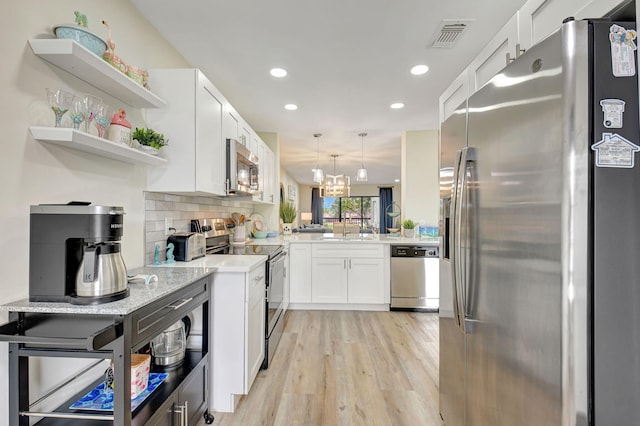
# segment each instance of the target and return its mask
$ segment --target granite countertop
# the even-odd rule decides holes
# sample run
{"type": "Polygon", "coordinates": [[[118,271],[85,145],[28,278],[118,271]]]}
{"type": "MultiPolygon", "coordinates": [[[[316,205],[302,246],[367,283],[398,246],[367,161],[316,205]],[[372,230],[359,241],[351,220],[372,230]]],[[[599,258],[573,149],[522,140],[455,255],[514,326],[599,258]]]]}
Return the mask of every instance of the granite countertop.
{"type": "Polygon", "coordinates": [[[151,282],[148,287],[143,281],[129,282],[130,295],[123,299],[113,302],[94,305],[76,305],[68,303],[30,302],[27,298],[0,305],[0,311],[53,313],[74,314],[95,314],[126,315],[144,306],[192,283],[210,274],[214,270],[203,267],[179,268],[145,267],[128,271],[130,275],[144,274],[142,275],[154,274],[158,276],[158,282],[151,282]]]}
{"type": "Polygon", "coordinates": [[[190,262],[178,262],[156,266],[151,266],[129,270],[128,275],[147,275],[154,274],[158,276],[158,281],[147,285],[141,280],[129,282],[130,295],[123,299],[113,302],[94,305],[75,305],[70,303],[30,302],[27,298],[0,305],[0,311],[53,313],[74,314],[105,314],[126,315],[142,307],[198,280],[216,271],[245,273],[250,271],[257,266],[266,263],[267,255],[250,255],[246,256],[230,255],[209,255],[190,262]]]}

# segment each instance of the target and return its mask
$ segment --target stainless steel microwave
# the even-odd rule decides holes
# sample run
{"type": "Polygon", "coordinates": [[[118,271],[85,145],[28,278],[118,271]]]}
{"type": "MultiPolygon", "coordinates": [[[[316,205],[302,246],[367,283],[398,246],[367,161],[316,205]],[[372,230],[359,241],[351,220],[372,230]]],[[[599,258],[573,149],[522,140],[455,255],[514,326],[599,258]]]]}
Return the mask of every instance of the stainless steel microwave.
{"type": "Polygon", "coordinates": [[[261,189],[259,185],[259,158],[245,146],[235,139],[226,139],[226,151],[227,155],[226,162],[226,191],[227,195],[238,196],[259,195],[261,189]]]}

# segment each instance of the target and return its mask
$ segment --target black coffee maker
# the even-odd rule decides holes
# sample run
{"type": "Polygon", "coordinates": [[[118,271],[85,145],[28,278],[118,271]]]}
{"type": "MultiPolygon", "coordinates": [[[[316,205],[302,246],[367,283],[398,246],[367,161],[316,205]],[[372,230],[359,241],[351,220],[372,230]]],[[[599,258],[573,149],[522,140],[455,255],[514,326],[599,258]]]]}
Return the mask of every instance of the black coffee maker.
{"type": "Polygon", "coordinates": [[[120,240],[122,236],[124,211],[122,207],[104,206],[94,206],[84,202],[72,202],[64,205],[48,204],[31,206],[30,219],[30,255],[29,296],[30,301],[43,302],[68,302],[76,304],[94,304],[110,302],[127,297],[129,293],[126,269],[120,253],[120,240]]]}

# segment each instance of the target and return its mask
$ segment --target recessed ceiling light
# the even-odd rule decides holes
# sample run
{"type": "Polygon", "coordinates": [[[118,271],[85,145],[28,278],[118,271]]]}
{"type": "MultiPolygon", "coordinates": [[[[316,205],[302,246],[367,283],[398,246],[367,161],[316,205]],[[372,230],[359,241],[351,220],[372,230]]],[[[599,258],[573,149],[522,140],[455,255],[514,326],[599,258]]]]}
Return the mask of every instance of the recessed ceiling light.
{"type": "Polygon", "coordinates": [[[414,75],[422,75],[428,72],[429,68],[427,65],[421,64],[419,65],[417,65],[411,68],[410,72],[414,75]]]}
{"type": "Polygon", "coordinates": [[[287,71],[285,69],[275,67],[277,68],[273,68],[270,70],[270,74],[275,77],[281,78],[286,76],[287,75],[287,71]]]}
{"type": "Polygon", "coordinates": [[[295,104],[286,104],[284,107],[285,109],[293,111],[298,109],[298,106],[295,104]]]}
{"type": "Polygon", "coordinates": [[[395,109],[400,109],[404,107],[405,106],[404,103],[398,102],[390,105],[390,108],[395,109]]]}
{"type": "Polygon", "coordinates": [[[399,181],[400,183],[400,179],[395,179],[394,182],[398,183],[399,181]]]}

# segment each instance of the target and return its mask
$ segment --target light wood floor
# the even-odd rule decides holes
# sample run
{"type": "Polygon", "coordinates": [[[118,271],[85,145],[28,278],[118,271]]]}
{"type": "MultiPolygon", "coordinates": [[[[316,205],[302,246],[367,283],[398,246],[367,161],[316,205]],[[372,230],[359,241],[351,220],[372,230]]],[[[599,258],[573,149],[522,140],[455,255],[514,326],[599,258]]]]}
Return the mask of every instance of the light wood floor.
{"type": "Polygon", "coordinates": [[[259,372],[248,396],[242,398],[234,414],[215,413],[214,425],[288,425],[328,425],[441,425],[438,409],[438,315],[427,313],[338,311],[288,311],[285,320],[285,329],[273,361],[268,370],[259,372]]]}

